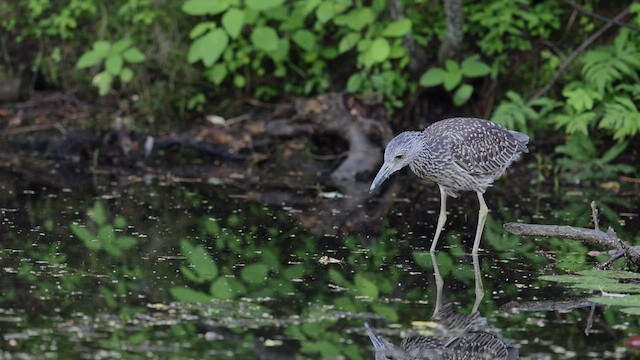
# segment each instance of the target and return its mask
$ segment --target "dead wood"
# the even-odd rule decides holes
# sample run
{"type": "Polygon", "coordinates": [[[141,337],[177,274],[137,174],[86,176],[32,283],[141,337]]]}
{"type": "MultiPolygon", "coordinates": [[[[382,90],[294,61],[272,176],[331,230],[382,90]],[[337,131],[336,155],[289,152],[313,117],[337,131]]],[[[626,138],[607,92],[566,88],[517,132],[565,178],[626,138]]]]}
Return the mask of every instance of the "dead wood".
{"type": "Polygon", "coordinates": [[[590,206],[592,211],[592,220],[596,229],[583,228],[563,225],[548,225],[536,224],[514,223],[505,223],[504,228],[511,233],[520,236],[533,236],[556,237],[581,241],[588,245],[594,245],[609,249],[618,250],[613,253],[611,258],[605,262],[597,266],[597,268],[607,268],[616,260],[624,256],[628,267],[636,269],[640,269],[640,254],[637,247],[630,246],[620,239],[610,226],[606,232],[599,229],[598,210],[595,201],[592,201],[590,206]]]}

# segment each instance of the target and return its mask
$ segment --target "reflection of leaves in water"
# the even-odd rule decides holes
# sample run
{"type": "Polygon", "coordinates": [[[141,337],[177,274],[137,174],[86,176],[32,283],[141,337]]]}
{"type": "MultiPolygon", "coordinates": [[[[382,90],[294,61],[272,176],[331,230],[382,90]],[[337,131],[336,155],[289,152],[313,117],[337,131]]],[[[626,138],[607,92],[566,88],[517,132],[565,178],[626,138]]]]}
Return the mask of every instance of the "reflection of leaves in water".
{"type": "Polygon", "coordinates": [[[268,274],[268,266],[263,264],[257,263],[259,264],[251,264],[244,267],[241,271],[241,276],[242,280],[249,284],[259,284],[264,282],[268,274]]]}
{"type": "Polygon", "coordinates": [[[358,291],[359,295],[360,295],[374,299],[377,299],[379,296],[379,291],[377,286],[364,275],[360,273],[358,273],[354,276],[355,286],[358,291]]]}
{"type": "Polygon", "coordinates": [[[602,305],[608,305],[622,307],[621,311],[628,313],[636,313],[640,314],[640,295],[628,295],[628,293],[636,293],[640,292],[640,285],[629,281],[636,281],[640,278],[640,274],[625,271],[607,270],[594,270],[581,271],[576,275],[549,275],[540,277],[541,280],[553,281],[566,284],[576,289],[596,291],[599,296],[590,297],[589,300],[602,305]]]}
{"type": "Polygon", "coordinates": [[[191,267],[189,267],[182,265],[181,268],[182,273],[190,280],[197,283],[201,283],[215,279],[218,274],[218,269],[216,264],[202,244],[194,246],[187,240],[181,240],[181,246],[182,254],[187,257],[191,267]],[[195,271],[191,271],[192,268],[195,271]]]}
{"type": "Polygon", "coordinates": [[[138,242],[137,238],[131,236],[118,233],[115,229],[121,229],[126,227],[126,220],[120,216],[115,217],[113,224],[109,224],[104,206],[101,201],[96,201],[93,207],[86,212],[95,224],[83,225],[71,223],[70,228],[74,235],[82,241],[87,248],[93,251],[105,250],[109,255],[116,257],[122,257],[126,251],[134,248],[138,242]],[[97,233],[89,229],[93,225],[98,226],[97,233]]]}

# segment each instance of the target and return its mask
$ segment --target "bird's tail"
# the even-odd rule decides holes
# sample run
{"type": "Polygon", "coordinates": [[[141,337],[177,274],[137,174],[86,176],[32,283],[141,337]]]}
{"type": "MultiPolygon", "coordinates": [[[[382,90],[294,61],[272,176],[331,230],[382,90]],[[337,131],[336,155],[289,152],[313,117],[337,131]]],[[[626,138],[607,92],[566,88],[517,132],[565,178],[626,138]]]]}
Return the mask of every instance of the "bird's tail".
{"type": "Polygon", "coordinates": [[[519,144],[519,149],[523,152],[528,153],[528,150],[527,145],[529,141],[529,136],[523,133],[511,130],[509,130],[509,133],[516,139],[519,144]]]}

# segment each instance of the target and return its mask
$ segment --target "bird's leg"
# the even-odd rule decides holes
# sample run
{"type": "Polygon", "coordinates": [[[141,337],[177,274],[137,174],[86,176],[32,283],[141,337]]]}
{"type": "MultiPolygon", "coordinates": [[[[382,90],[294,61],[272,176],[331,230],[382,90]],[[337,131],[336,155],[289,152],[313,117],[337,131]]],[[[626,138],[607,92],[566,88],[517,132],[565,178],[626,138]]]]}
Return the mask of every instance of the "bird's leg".
{"type": "Polygon", "coordinates": [[[444,282],[440,272],[436,257],[434,252],[431,252],[431,256],[436,284],[436,302],[433,314],[433,316],[439,312],[442,306],[442,297],[444,282]]]}
{"type": "Polygon", "coordinates": [[[482,274],[481,276],[478,254],[472,254],[473,264],[474,268],[475,286],[475,292],[476,298],[472,309],[472,313],[477,312],[480,304],[484,296],[484,289],[482,279],[482,274]]]}
{"type": "Polygon", "coordinates": [[[478,191],[477,194],[480,207],[479,210],[478,221],[475,238],[473,247],[472,254],[477,254],[479,249],[480,244],[480,240],[482,236],[483,229],[485,224],[488,212],[488,208],[484,200],[483,194],[478,191]]]}
{"type": "Polygon", "coordinates": [[[441,196],[441,206],[437,225],[435,234],[432,243],[431,247],[430,252],[434,252],[435,251],[440,234],[446,222],[446,203],[447,195],[445,189],[439,185],[440,192],[441,196]]]}

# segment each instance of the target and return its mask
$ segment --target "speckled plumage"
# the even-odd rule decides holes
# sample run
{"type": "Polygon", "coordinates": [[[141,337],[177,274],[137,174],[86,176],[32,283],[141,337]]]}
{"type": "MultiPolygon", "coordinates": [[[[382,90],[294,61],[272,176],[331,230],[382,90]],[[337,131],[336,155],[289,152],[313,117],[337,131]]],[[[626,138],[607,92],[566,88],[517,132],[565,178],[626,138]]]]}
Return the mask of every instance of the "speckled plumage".
{"type": "MultiPolygon", "coordinates": [[[[445,188],[449,196],[456,197],[462,191],[479,191],[484,193],[496,178],[500,176],[509,165],[519,157],[522,152],[527,152],[528,135],[508,130],[499,125],[487,120],[468,118],[453,118],[437,122],[415,135],[422,141],[423,150],[419,152],[417,159],[408,164],[413,172],[420,177],[434,181],[445,188]]],[[[387,149],[390,153],[394,150],[390,143],[387,149]]]]}
{"type": "Polygon", "coordinates": [[[420,360],[427,359],[434,360],[438,359],[447,360],[493,359],[512,360],[520,358],[517,349],[497,331],[488,324],[486,320],[477,313],[465,315],[453,311],[449,303],[437,312],[431,320],[439,324],[435,331],[437,335],[426,336],[417,334],[412,334],[404,338],[400,346],[395,346],[377,333],[369,324],[365,323],[366,330],[374,347],[376,360],[420,360]]]}
{"type": "Polygon", "coordinates": [[[493,182],[514,161],[524,152],[528,152],[527,145],[529,137],[525,134],[509,130],[488,120],[472,118],[451,118],[434,123],[421,132],[413,131],[404,132],[396,136],[385,148],[384,163],[371,185],[371,192],[394,172],[408,165],[417,176],[436,182],[440,186],[442,207],[432,247],[433,251],[446,217],[446,196],[457,197],[460,192],[473,190],[477,193],[480,204],[479,224],[474,245],[474,253],[477,253],[478,243],[486,217],[486,206],[482,195],[493,182]]]}

